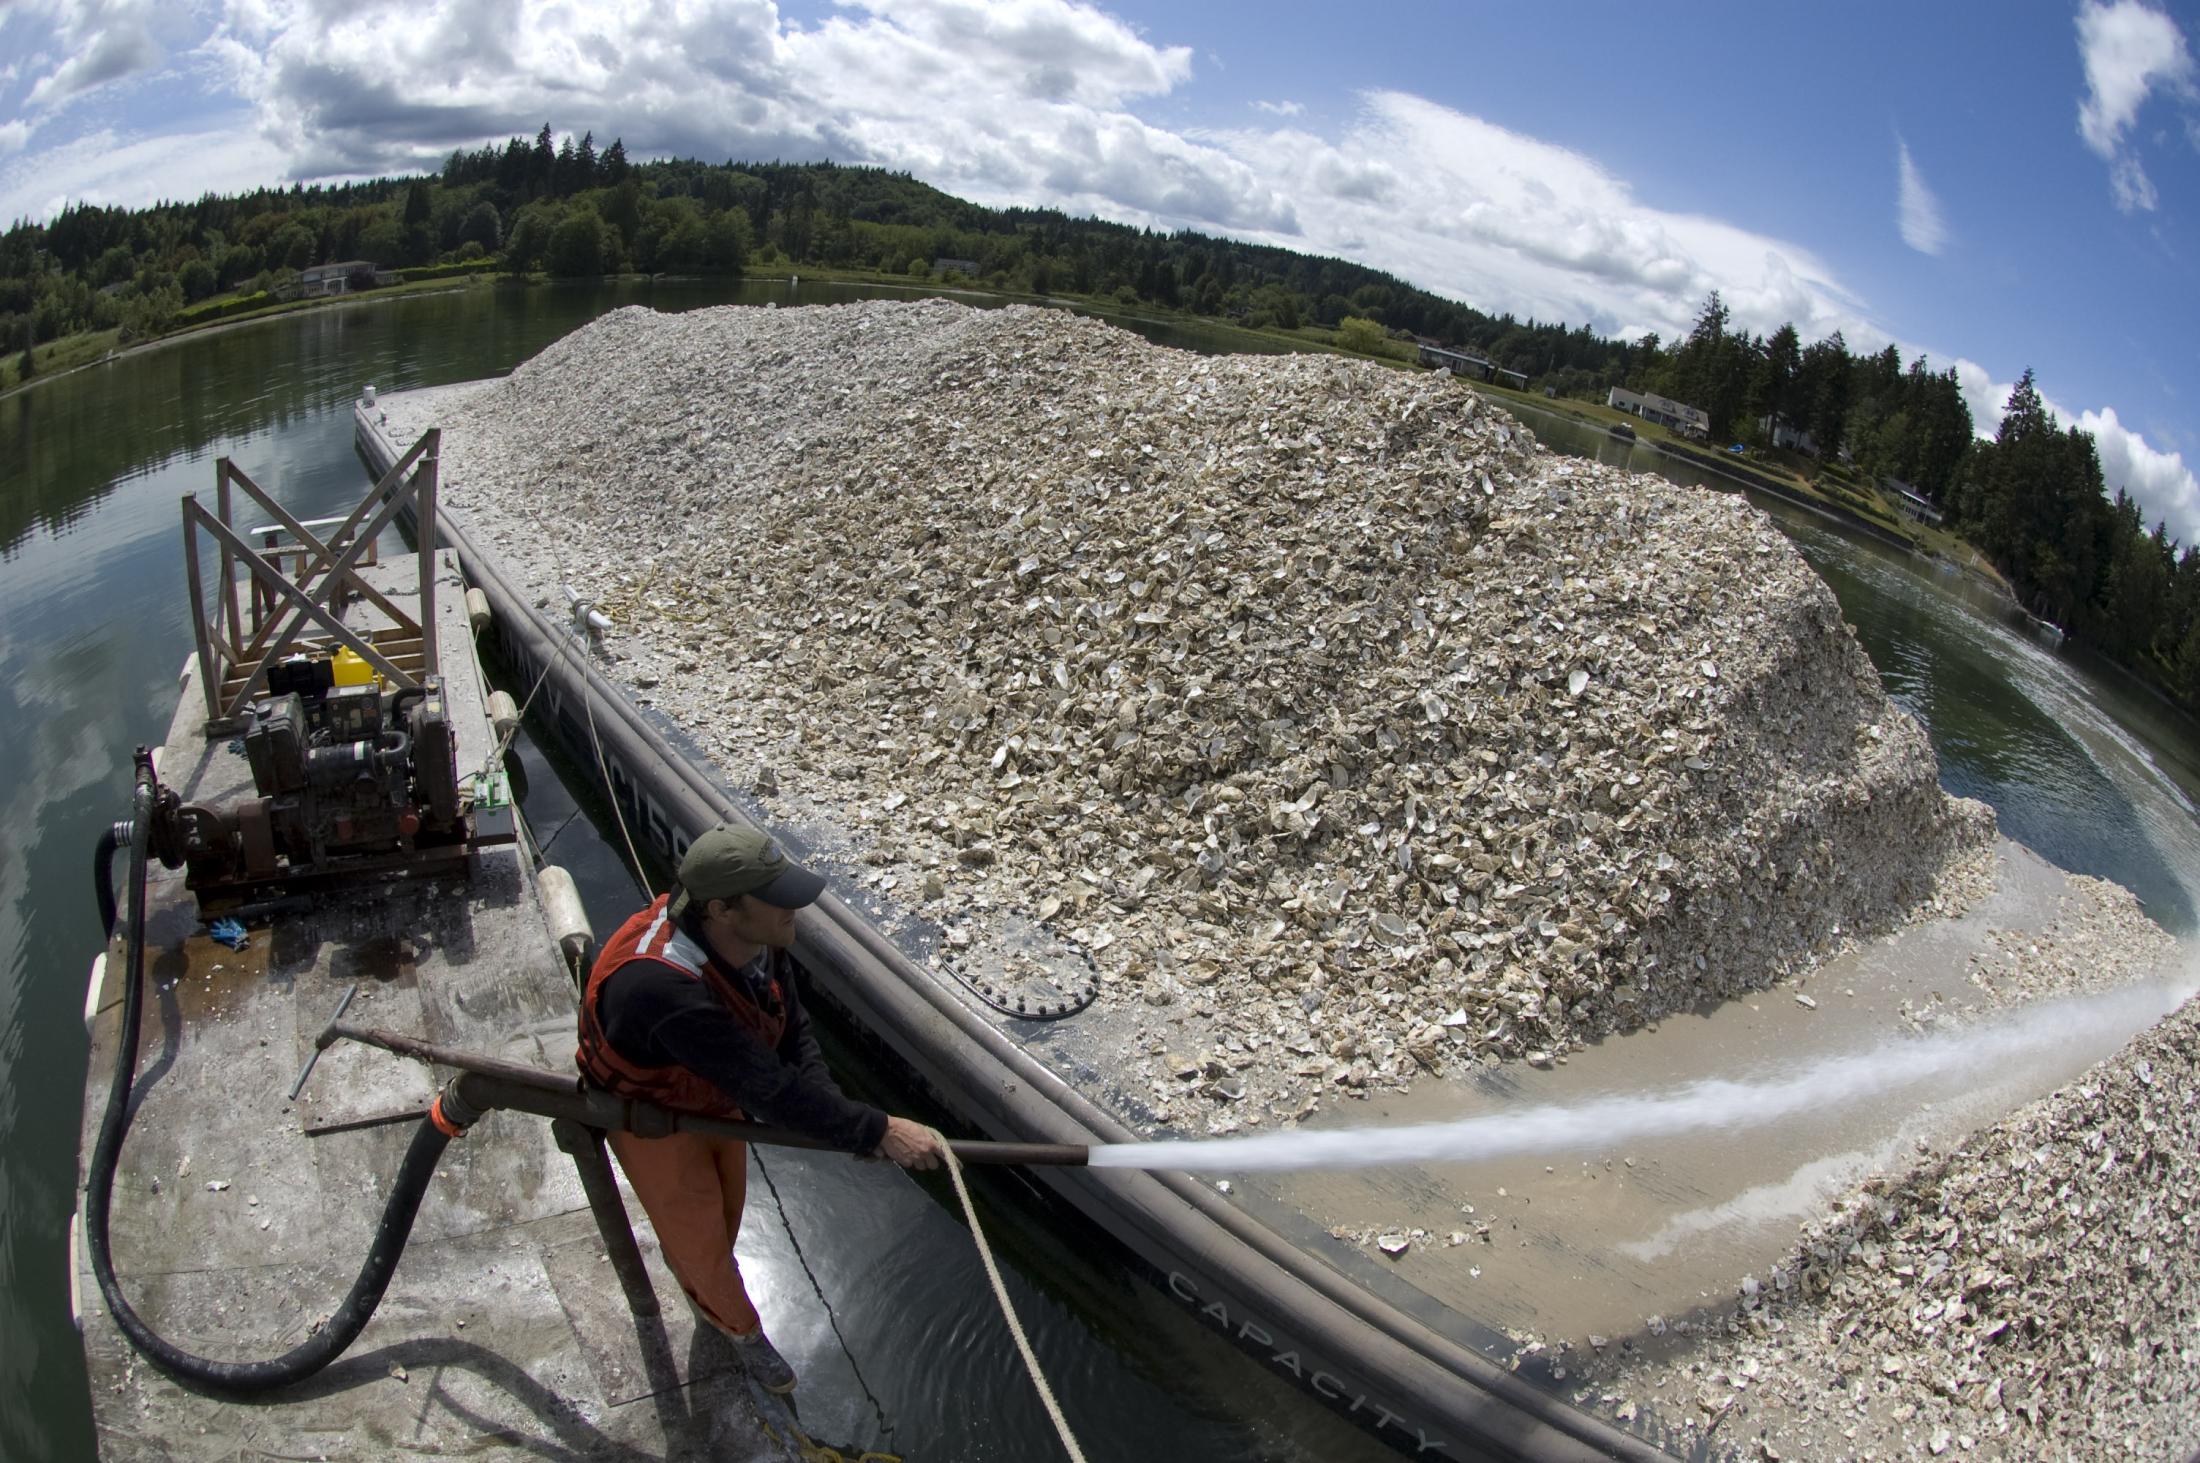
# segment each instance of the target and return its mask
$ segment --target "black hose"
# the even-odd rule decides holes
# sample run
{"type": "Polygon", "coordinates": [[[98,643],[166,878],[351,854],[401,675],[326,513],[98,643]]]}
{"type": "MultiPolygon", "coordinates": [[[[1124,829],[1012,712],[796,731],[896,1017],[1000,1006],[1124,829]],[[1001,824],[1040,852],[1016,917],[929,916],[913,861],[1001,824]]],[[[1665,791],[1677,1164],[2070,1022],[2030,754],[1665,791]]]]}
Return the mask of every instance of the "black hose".
{"type": "Polygon", "coordinates": [[[87,1189],[86,1232],[94,1272],[109,1311],[123,1336],[156,1367],[180,1380],[229,1393],[257,1393],[292,1384],[327,1366],[352,1343],[376,1310],[405,1247],[421,1201],[449,1139],[431,1120],[423,1118],[401,1165],[365,1261],[344,1301],[316,1333],[284,1355],[263,1362],[230,1362],[203,1358],[179,1349],[153,1332],[122,1296],[112,1262],[109,1227],[113,1179],[131,1118],[129,1098],[137,1063],[144,975],[147,847],[153,804],[152,783],[141,778],[131,823],[114,827],[102,839],[98,864],[106,894],[102,904],[111,934],[113,893],[105,881],[111,874],[113,847],[126,831],[131,852],[127,973],[114,1073],[91,1165],[87,1189]]]}
{"type": "Polygon", "coordinates": [[[95,892],[104,939],[111,940],[117,917],[113,880],[114,855],[129,839],[133,823],[126,821],[111,825],[102,835],[95,850],[94,863],[95,892]]]}

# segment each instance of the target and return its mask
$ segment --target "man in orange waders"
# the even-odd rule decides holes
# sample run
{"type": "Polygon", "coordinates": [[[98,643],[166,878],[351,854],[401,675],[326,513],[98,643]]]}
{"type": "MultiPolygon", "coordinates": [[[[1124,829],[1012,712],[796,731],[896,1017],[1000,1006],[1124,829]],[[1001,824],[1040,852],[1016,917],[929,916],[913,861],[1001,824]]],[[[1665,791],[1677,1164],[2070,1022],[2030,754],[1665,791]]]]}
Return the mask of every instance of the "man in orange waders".
{"type": "MultiPolygon", "coordinates": [[[[624,923],[600,952],[581,1000],[578,1063],[591,1084],[615,1094],[718,1117],[750,1117],[814,1136],[847,1150],[917,1168],[934,1168],[942,1158],[931,1130],[846,1098],[829,1074],[798,997],[791,958],[796,910],[811,904],[824,889],[824,878],[791,862],[764,834],[721,824],[697,838],[681,861],[676,887],[624,923]]],[[[746,1193],[746,1143],[685,1133],[650,1139],[614,1131],[609,1144],[658,1235],[665,1261],[701,1314],[731,1338],[753,1377],[776,1394],[794,1389],[794,1371],[768,1340],[743,1284],[734,1251],[746,1193]]]]}

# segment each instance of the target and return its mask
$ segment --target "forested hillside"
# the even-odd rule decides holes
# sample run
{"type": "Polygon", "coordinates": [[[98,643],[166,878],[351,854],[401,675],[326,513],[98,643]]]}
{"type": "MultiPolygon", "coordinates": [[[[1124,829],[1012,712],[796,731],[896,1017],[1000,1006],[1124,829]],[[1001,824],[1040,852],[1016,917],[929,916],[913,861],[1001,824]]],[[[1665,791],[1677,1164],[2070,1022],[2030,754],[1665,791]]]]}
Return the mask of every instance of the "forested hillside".
{"type": "Polygon", "coordinates": [[[1954,372],[1887,350],[1853,356],[1840,334],[1806,344],[1791,324],[1764,336],[1738,330],[1715,292],[1685,338],[1604,339],[1583,326],[1491,315],[1357,264],[1190,233],[1166,234],[1044,210],[980,208],[900,174],[827,164],[630,162],[620,141],[599,150],[591,136],[558,140],[546,125],[536,137],[451,155],[438,175],[324,187],[275,188],[135,210],[86,205],[0,233],[0,343],[19,378],[37,369],[33,346],[99,331],[122,343],[264,307],[296,292],[300,269],[362,259],[408,279],[485,270],[582,278],[616,272],[695,274],[803,266],[928,278],[959,271],[990,288],[1179,311],[1411,360],[1415,338],[1475,351],[1558,395],[1601,401],[1614,385],[1675,397],[1708,413],[1711,441],[1760,447],[1802,432],[1806,451],[1843,459],[1870,479],[1897,477],[1943,507],[1951,523],[1988,554],[2034,611],[2200,707],[2200,557],[2146,526],[2128,499],[2107,500],[2091,437],[2055,424],[2025,376],[1995,443],[1978,442],[1954,372]]]}

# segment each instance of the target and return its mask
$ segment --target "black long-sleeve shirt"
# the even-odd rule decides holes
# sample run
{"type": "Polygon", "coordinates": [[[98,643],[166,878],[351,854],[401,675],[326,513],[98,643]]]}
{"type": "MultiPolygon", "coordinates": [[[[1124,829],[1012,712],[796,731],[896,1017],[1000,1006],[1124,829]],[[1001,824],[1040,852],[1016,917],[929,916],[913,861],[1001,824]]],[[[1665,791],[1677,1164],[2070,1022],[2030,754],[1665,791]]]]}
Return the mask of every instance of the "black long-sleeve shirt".
{"type": "MultiPolygon", "coordinates": [[[[712,1083],[753,1118],[808,1134],[854,1153],[876,1150],[886,1131],[887,1114],[843,1095],[827,1068],[789,971],[780,977],[787,1024],[775,1049],[739,1020],[714,995],[708,985],[656,959],[633,959],[612,974],[599,993],[597,1007],[606,1040],[621,1057],[640,1067],[681,1066],[712,1083]]],[[[766,953],[728,976],[762,1006],[769,982],[766,953]]]]}

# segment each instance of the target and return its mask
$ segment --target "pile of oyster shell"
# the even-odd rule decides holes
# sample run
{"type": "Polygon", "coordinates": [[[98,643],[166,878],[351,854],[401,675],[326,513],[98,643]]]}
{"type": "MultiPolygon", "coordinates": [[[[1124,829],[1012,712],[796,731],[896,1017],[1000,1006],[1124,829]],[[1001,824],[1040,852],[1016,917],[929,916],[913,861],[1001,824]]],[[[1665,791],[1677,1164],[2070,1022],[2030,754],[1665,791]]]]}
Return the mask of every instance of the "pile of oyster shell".
{"type": "Polygon", "coordinates": [[[840,873],[931,922],[976,959],[1010,922],[1042,928],[1098,966],[1102,1006],[1227,1053],[1232,1079],[1176,1101],[1157,1061],[1154,1111],[1165,1121],[1213,1120],[1233,1101],[1290,1114],[1321,1092],[1393,1085],[1472,1061],[1547,1060],[1586,1039],[1778,979],[1842,942],[1959,898],[1989,855],[1991,812],[1943,794],[1923,730],[1890,703],[1828,590],[1771,523],[1743,500],[1546,453],[1518,422],[1448,377],[1317,355],[1198,357],[1062,311],[923,302],[780,310],[618,311],[571,335],[443,421],[449,501],[545,604],[570,584],[611,615],[614,674],[691,729],[733,783],[772,810],[840,829],[840,873]]]}
{"type": "MultiPolygon", "coordinates": [[[[1764,1284],[1747,1278],[1728,1313],[1703,1328],[1686,1360],[1648,1363],[1605,1358],[1582,1401],[1656,1407],[1669,1424],[1703,1430],[1730,1414],[1723,1436],[1768,1457],[2188,1458],[2200,1444],[2200,1183],[2189,1157],[2200,1140],[2200,1009],[2187,1003],[2077,1080],[1943,1153],[1863,1184],[1816,1224],[1764,1284]]],[[[2129,893],[2106,886],[2082,945],[2042,939],[2051,962],[2084,947],[2112,950],[2117,968],[2173,959],[2174,942],[2143,915],[2129,893]]]]}

